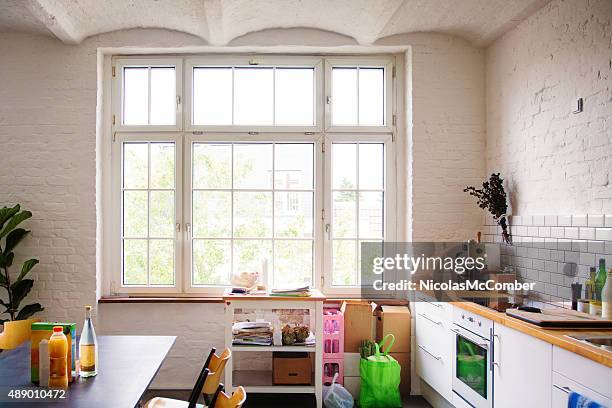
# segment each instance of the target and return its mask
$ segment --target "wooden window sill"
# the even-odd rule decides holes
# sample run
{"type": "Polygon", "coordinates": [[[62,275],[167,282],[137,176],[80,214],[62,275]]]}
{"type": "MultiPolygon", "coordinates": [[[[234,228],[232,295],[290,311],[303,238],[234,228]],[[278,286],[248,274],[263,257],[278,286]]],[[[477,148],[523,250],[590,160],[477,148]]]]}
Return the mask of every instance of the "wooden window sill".
{"type": "Polygon", "coordinates": [[[180,297],[176,296],[172,297],[170,296],[166,297],[140,296],[103,296],[98,301],[99,304],[108,303],[223,303],[223,299],[219,297],[180,297]]]}

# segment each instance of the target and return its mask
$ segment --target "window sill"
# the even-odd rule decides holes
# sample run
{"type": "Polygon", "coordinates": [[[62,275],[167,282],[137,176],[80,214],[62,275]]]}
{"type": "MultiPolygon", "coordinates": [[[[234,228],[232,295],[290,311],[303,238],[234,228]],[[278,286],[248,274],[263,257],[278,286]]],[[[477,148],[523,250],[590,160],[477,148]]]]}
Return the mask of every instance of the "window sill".
{"type": "Polygon", "coordinates": [[[176,296],[172,297],[157,297],[149,296],[151,297],[141,296],[105,296],[98,299],[98,304],[109,303],[223,303],[223,299],[219,297],[180,297],[176,296]]]}

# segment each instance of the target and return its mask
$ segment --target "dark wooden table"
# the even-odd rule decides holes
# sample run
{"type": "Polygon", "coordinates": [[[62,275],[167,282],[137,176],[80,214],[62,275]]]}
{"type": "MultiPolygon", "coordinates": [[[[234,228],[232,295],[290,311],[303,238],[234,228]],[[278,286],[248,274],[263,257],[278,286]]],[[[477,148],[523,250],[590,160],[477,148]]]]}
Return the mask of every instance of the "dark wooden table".
{"type": "Polygon", "coordinates": [[[176,336],[99,336],[99,370],[97,376],[87,379],[79,378],[69,386],[65,399],[57,400],[50,399],[17,401],[13,403],[7,396],[9,390],[37,389],[42,390],[47,388],[37,387],[30,382],[30,347],[29,342],[14,350],[6,350],[0,353],[0,406],[7,406],[24,408],[30,406],[42,408],[47,406],[51,407],[120,408],[135,407],[157,373],[175,341],[176,336]]]}

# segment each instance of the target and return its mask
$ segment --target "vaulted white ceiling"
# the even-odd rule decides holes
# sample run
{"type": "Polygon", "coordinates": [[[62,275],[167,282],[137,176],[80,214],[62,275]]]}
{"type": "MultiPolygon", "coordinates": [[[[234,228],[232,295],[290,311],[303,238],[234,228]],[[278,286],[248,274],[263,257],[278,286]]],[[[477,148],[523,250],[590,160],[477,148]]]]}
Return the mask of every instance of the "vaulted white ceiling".
{"type": "Polygon", "coordinates": [[[378,39],[396,34],[416,32],[436,32],[460,36],[479,46],[486,45],[547,3],[550,0],[0,0],[0,31],[17,31],[32,32],[55,36],[65,43],[76,44],[93,35],[130,28],[161,28],[185,32],[197,36],[214,45],[226,45],[236,38],[266,29],[303,27],[329,31],[352,37],[360,44],[372,44],[378,39]]]}

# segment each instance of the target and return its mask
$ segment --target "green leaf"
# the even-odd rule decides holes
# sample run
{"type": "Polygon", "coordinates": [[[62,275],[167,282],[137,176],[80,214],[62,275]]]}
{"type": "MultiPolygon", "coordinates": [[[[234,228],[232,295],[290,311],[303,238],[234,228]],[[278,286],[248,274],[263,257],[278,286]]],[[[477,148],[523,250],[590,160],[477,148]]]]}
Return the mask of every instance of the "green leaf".
{"type": "Polygon", "coordinates": [[[16,317],[16,320],[23,320],[27,319],[37,312],[41,312],[45,309],[38,303],[33,303],[35,304],[30,304],[23,307],[19,312],[16,317]]]}
{"type": "Polygon", "coordinates": [[[3,227],[5,222],[16,214],[20,211],[20,206],[18,203],[16,206],[12,207],[4,207],[0,209],[0,229],[3,227]]]}
{"type": "Polygon", "coordinates": [[[11,266],[14,258],[14,253],[11,252],[7,254],[5,252],[4,254],[0,252],[0,268],[7,268],[11,266]]]}
{"type": "MultiPolygon", "coordinates": [[[[6,287],[6,277],[4,276],[4,272],[0,271],[0,286],[5,287],[6,287]]],[[[3,303],[0,299],[0,304],[4,304],[3,303]]]]}
{"type": "Polygon", "coordinates": [[[16,281],[17,282],[22,280],[29,272],[33,267],[39,263],[39,260],[35,259],[29,259],[23,263],[21,271],[16,281]]]}
{"type": "Polygon", "coordinates": [[[7,235],[8,233],[12,231],[22,222],[32,216],[32,213],[29,211],[23,211],[16,214],[10,218],[2,230],[0,230],[0,239],[7,235]]]}
{"type": "Polygon", "coordinates": [[[5,244],[4,253],[7,253],[13,250],[24,237],[30,232],[22,228],[17,228],[12,231],[7,235],[5,244]]]}
{"type": "Polygon", "coordinates": [[[27,295],[30,291],[33,285],[34,281],[30,279],[24,279],[19,281],[12,284],[10,290],[13,292],[11,308],[14,310],[17,310],[21,302],[27,295]]]}

